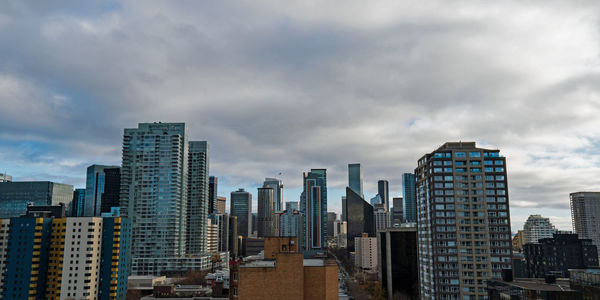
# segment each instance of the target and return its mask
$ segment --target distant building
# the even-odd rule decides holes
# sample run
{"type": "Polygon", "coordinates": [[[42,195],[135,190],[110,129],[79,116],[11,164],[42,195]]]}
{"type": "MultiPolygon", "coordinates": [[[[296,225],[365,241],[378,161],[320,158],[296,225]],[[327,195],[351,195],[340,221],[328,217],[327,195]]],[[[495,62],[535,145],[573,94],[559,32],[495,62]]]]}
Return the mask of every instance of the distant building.
{"type": "Polygon", "coordinates": [[[207,223],[209,207],[212,203],[214,211],[214,202],[210,203],[209,194],[209,146],[207,141],[190,141],[187,157],[187,175],[188,179],[187,184],[187,207],[186,218],[187,222],[185,225],[186,231],[185,251],[186,255],[199,255],[207,252],[207,223]]]}
{"type": "Polygon", "coordinates": [[[86,177],[86,187],[84,209],[84,216],[101,216],[102,213],[109,212],[111,207],[120,207],[120,188],[121,166],[92,165],[87,168],[86,177]]]}
{"type": "Polygon", "coordinates": [[[264,250],[264,244],[265,238],[255,238],[249,237],[251,238],[247,238],[243,239],[243,250],[244,248],[243,256],[245,257],[250,256],[257,255],[262,251],[264,250]]]}
{"type": "Polygon", "coordinates": [[[375,228],[373,207],[368,203],[358,194],[348,187],[346,189],[346,198],[344,210],[346,212],[347,220],[347,243],[348,251],[352,252],[355,251],[354,242],[355,237],[361,237],[363,233],[367,233],[370,236],[375,237],[375,228]]]}
{"type": "Polygon", "coordinates": [[[244,262],[238,261],[232,264],[230,279],[230,300],[251,300],[255,299],[268,300],[331,300],[338,299],[338,268],[334,260],[324,259],[303,259],[297,238],[265,238],[264,259],[260,260],[251,260],[244,262]]]}
{"type": "Polygon", "coordinates": [[[323,251],[327,249],[327,180],[325,169],[311,169],[311,171],[303,174],[303,191],[301,195],[300,210],[305,219],[304,224],[304,251],[307,256],[311,253],[323,251]]]}
{"type": "Polygon", "coordinates": [[[406,297],[398,299],[419,299],[418,277],[417,238],[417,231],[416,227],[398,227],[396,228],[391,228],[377,232],[378,271],[378,275],[383,287],[386,291],[389,299],[397,299],[394,297],[406,297]]]}
{"type": "Polygon", "coordinates": [[[416,185],[415,175],[412,173],[403,173],[403,183],[402,188],[404,204],[404,209],[403,216],[405,221],[411,223],[417,223],[417,207],[416,188],[415,183],[416,185]]]}
{"type": "Polygon", "coordinates": [[[237,217],[238,229],[238,234],[244,237],[249,237],[252,233],[252,218],[251,214],[252,208],[252,195],[248,192],[241,188],[236,191],[231,192],[230,199],[230,214],[237,217]]]}
{"type": "Polygon", "coordinates": [[[257,225],[257,237],[265,237],[278,236],[278,225],[275,218],[274,199],[274,192],[273,188],[269,187],[258,188],[258,202],[257,225]]]}
{"type": "Polygon", "coordinates": [[[370,200],[370,205],[374,207],[375,205],[382,204],[382,199],[378,193],[377,195],[376,195],[372,198],[370,200]]]}
{"type": "Polygon", "coordinates": [[[265,178],[265,180],[263,184],[263,187],[269,187],[273,189],[273,191],[274,211],[282,211],[284,210],[283,203],[283,185],[281,180],[276,178],[265,178]]]}
{"type": "Polygon", "coordinates": [[[362,167],[360,163],[355,163],[353,164],[348,164],[348,169],[349,183],[348,187],[350,187],[353,191],[359,195],[364,198],[363,189],[363,172],[362,167]]]}
{"type": "Polygon", "coordinates": [[[513,277],[516,278],[528,278],[527,273],[525,257],[522,253],[514,253],[512,259],[513,267],[512,272],[513,270],[513,277]]]}
{"type": "Polygon", "coordinates": [[[404,220],[404,215],[403,217],[404,212],[403,205],[403,198],[401,197],[394,197],[392,200],[393,204],[392,213],[392,225],[397,224],[402,224],[404,220]]]}
{"type": "Polygon", "coordinates": [[[85,195],[86,189],[76,189],[73,193],[73,199],[71,202],[69,212],[69,217],[79,217],[84,216],[85,195]]]}
{"type": "Polygon", "coordinates": [[[375,206],[374,215],[376,229],[377,231],[392,227],[391,222],[391,216],[390,212],[385,210],[385,208],[383,204],[382,204],[375,206]]]}
{"type": "Polygon", "coordinates": [[[592,299],[597,300],[600,296],[600,269],[570,269],[570,287],[582,293],[584,299],[592,299]]]}
{"type": "Polygon", "coordinates": [[[378,183],[378,194],[380,197],[382,202],[381,202],[384,206],[386,211],[390,212],[389,193],[389,182],[386,180],[379,180],[378,183]]]}
{"type": "Polygon", "coordinates": [[[333,229],[334,235],[334,240],[338,247],[342,248],[346,248],[347,246],[347,221],[337,220],[334,223],[333,229]]]}
{"type": "MultiPolygon", "coordinates": [[[[230,215],[226,214],[214,214],[210,217],[212,224],[216,225],[218,231],[217,234],[217,252],[221,253],[224,252],[233,252],[230,249],[230,243],[229,243],[231,227],[230,215]]],[[[208,232],[210,236],[210,229],[209,227],[208,232]]]]}
{"type": "Polygon", "coordinates": [[[328,231],[327,236],[328,238],[332,238],[334,236],[333,231],[334,222],[337,220],[337,214],[334,212],[327,212],[327,225],[328,231]]]}
{"type": "Polygon", "coordinates": [[[215,222],[213,222],[213,219],[209,218],[207,221],[207,230],[206,253],[213,254],[214,254],[218,253],[219,247],[219,225],[215,222]]]}
{"type": "Polygon", "coordinates": [[[42,218],[22,217],[1,220],[0,235],[8,242],[0,242],[0,253],[5,253],[0,258],[1,275],[0,299],[109,299],[124,300],[126,296],[130,247],[129,220],[122,218],[79,217],[75,218],[42,218]],[[70,234],[76,232],[85,234],[70,234]]]}
{"type": "Polygon", "coordinates": [[[570,194],[570,202],[573,228],[580,238],[587,239],[591,239],[594,245],[600,249],[600,218],[597,216],[600,216],[600,192],[578,192],[570,194]]]}
{"type": "Polygon", "coordinates": [[[287,211],[294,210],[299,210],[298,206],[298,202],[296,201],[287,201],[286,204],[285,210],[289,210],[287,211]]]}
{"type": "Polygon", "coordinates": [[[0,173],[0,183],[5,182],[11,182],[12,180],[12,176],[7,174],[0,173]]]}
{"type": "Polygon", "coordinates": [[[525,222],[523,231],[525,244],[530,243],[538,243],[538,240],[545,238],[552,238],[557,231],[553,225],[550,222],[549,218],[545,218],[540,215],[530,215],[526,222],[525,222]]]}
{"type": "MultiPolygon", "coordinates": [[[[218,178],[214,176],[209,176],[209,180],[208,205],[208,214],[213,214],[217,210],[218,210],[217,206],[217,202],[218,196],[217,198],[218,190],[218,178]]],[[[224,211],[221,213],[225,213],[224,211]]]]}
{"type": "Polygon", "coordinates": [[[543,278],[547,275],[554,275],[558,277],[569,277],[568,269],[582,269],[592,267],[598,267],[598,252],[596,247],[590,239],[579,239],[577,234],[558,233],[554,234],[553,238],[546,238],[542,239],[536,244],[533,243],[524,245],[524,252],[528,277],[535,278],[543,278]]]}
{"type": "Polygon", "coordinates": [[[57,205],[61,203],[67,204],[71,202],[73,198],[73,186],[65,184],[57,183],[46,181],[18,181],[14,182],[0,182],[0,218],[7,218],[18,217],[25,214],[28,204],[40,206],[49,205],[57,205]]]}
{"type": "Polygon", "coordinates": [[[355,258],[354,262],[355,266],[363,270],[377,270],[378,261],[377,260],[377,237],[369,237],[367,233],[363,233],[362,237],[355,237],[355,243],[354,241],[355,249],[355,258]]]}
{"type": "Polygon", "coordinates": [[[228,244],[228,248],[230,252],[231,258],[235,258],[239,256],[241,252],[239,248],[239,239],[238,230],[237,217],[235,216],[229,215],[229,221],[228,244]]]}
{"type": "Polygon", "coordinates": [[[522,230],[518,230],[515,236],[513,237],[512,242],[512,247],[513,251],[520,252],[524,251],[523,250],[523,246],[525,243],[525,238],[524,231],[522,230]]]}
{"type": "Polygon", "coordinates": [[[226,197],[222,197],[218,196],[217,198],[216,196],[216,211],[213,213],[220,214],[226,214],[226,197]]]}
{"type": "Polygon", "coordinates": [[[284,237],[296,237],[299,241],[303,241],[303,223],[304,219],[301,213],[297,210],[287,210],[279,215],[279,236],[284,237]]]}

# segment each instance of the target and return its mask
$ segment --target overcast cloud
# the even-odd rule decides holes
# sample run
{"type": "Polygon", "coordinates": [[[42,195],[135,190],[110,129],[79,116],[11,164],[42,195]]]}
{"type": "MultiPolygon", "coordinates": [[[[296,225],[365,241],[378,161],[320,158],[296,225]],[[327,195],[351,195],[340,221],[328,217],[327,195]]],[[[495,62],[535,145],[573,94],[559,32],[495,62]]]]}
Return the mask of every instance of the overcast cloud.
{"type": "Polygon", "coordinates": [[[599,7],[598,1],[426,1],[422,3],[410,1],[150,1],[3,1],[0,5],[0,168],[18,179],[54,180],[84,186],[85,167],[93,163],[119,164],[123,127],[136,127],[138,122],[183,121],[189,124],[192,139],[209,141],[211,148],[211,174],[220,177],[222,196],[240,185],[254,192],[262,178],[279,175],[285,181],[287,200],[298,200],[302,173],[312,168],[328,168],[329,206],[337,212],[347,179],[346,164],[361,161],[365,170],[365,185],[369,199],[375,194],[377,179],[389,179],[392,196],[401,194],[400,174],[413,171],[417,159],[447,141],[476,141],[479,146],[499,148],[507,158],[513,229],[518,229],[530,213],[543,213],[562,229],[571,229],[568,194],[579,190],[600,190],[600,138],[599,7]]]}

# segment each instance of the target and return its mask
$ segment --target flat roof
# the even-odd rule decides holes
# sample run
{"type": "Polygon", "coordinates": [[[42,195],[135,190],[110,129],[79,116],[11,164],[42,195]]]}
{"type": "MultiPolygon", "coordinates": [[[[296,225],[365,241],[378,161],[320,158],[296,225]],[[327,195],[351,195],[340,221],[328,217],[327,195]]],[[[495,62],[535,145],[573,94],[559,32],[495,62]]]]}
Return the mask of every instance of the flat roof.
{"type": "Polygon", "coordinates": [[[275,267],[275,261],[273,260],[253,260],[255,261],[250,261],[244,264],[240,265],[241,268],[248,268],[267,267],[275,267]]]}
{"type": "Polygon", "coordinates": [[[523,289],[529,290],[548,291],[574,291],[570,288],[570,284],[569,280],[563,279],[557,279],[555,283],[551,284],[545,283],[544,279],[530,279],[518,279],[512,282],[496,281],[507,285],[519,287],[523,289]]]}
{"type": "Polygon", "coordinates": [[[325,261],[322,259],[304,259],[303,261],[303,265],[305,266],[312,267],[316,267],[325,266],[325,261]]]}

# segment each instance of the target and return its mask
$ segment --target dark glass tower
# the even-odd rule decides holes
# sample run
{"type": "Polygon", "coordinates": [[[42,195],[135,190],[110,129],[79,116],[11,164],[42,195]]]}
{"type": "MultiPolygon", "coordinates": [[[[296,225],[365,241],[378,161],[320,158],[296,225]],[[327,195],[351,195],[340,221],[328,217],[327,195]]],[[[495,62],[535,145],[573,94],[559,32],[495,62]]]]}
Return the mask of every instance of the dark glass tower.
{"type": "Polygon", "coordinates": [[[209,190],[208,201],[209,199],[208,208],[208,213],[210,214],[214,214],[217,209],[216,205],[217,201],[218,187],[218,178],[214,176],[210,176],[209,179],[209,190]]]}
{"type": "Polygon", "coordinates": [[[375,232],[374,211],[372,206],[368,203],[357,193],[352,188],[346,187],[346,197],[345,206],[343,209],[346,214],[347,228],[347,248],[350,252],[354,251],[354,237],[361,237],[363,233],[367,233],[369,237],[375,237],[375,232]]]}
{"type": "Polygon", "coordinates": [[[251,235],[252,231],[252,221],[251,217],[252,205],[252,195],[248,192],[241,188],[236,191],[231,192],[230,199],[230,214],[237,217],[238,234],[245,238],[251,235]]]}
{"type": "Polygon", "coordinates": [[[86,188],[84,210],[84,216],[99,216],[104,212],[110,212],[111,207],[120,207],[120,190],[121,170],[120,166],[91,165],[87,169],[86,188]]]}
{"type": "Polygon", "coordinates": [[[389,182],[386,180],[379,180],[378,183],[378,195],[379,195],[384,206],[386,211],[389,211],[389,182]]]}
{"type": "Polygon", "coordinates": [[[403,194],[404,206],[403,217],[406,222],[415,223],[417,222],[417,204],[416,199],[415,178],[414,174],[410,173],[403,173],[403,179],[402,190],[403,194]]]}

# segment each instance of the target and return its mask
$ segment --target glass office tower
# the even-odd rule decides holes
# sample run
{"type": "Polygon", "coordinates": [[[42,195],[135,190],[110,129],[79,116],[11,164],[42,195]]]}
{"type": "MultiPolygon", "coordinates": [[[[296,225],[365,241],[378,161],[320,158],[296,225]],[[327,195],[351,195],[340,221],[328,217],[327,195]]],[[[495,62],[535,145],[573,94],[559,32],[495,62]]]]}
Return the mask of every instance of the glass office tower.
{"type": "Polygon", "coordinates": [[[356,163],[352,164],[348,164],[348,178],[349,184],[348,186],[354,191],[362,197],[364,198],[363,189],[363,172],[362,167],[360,163],[356,163]]]}
{"type": "Polygon", "coordinates": [[[83,216],[101,216],[102,213],[111,211],[111,207],[119,207],[120,187],[120,166],[92,165],[87,168],[85,200],[83,209],[84,209],[83,216]]]}
{"type": "Polygon", "coordinates": [[[403,195],[404,207],[403,216],[405,221],[411,223],[417,223],[417,203],[416,198],[415,179],[415,175],[411,173],[403,173],[403,183],[402,187],[403,195]]]}
{"type": "Polygon", "coordinates": [[[237,217],[238,234],[246,238],[252,234],[252,219],[251,215],[252,207],[252,195],[248,192],[241,188],[236,191],[230,193],[230,214],[237,217]]]}
{"type": "Polygon", "coordinates": [[[310,172],[303,174],[303,190],[300,203],[302,213],[305,219],[304,226],[304,248],[305,254],[326,249],[327,247],[327,188],[326,169],[311,169],[310,172]]]}

